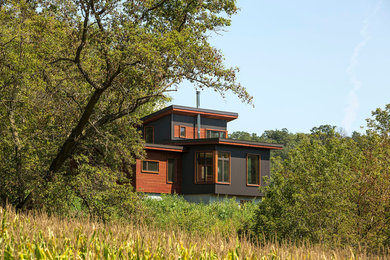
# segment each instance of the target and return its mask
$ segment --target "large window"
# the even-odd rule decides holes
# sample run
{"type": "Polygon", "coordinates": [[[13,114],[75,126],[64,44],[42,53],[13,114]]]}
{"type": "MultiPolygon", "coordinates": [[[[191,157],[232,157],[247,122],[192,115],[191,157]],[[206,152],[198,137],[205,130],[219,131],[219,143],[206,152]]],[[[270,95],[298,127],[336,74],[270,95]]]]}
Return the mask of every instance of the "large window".
{"type": "Polygon", "coordinates": [[[230,183],[230,153],[226,152],[218,152],[218,182],[226,183],[230,183]]]}
{"type": "Polygon", "coordinates": [[[196,182],[199,183],[212,183],[213,181],[213,170],[214,166],[213,159],[213,152],[197,152],[196,155],[196,182]]]}
{"type": "Polygon", "coordinates": [[[154,143],[154,128],[150,126],[148,126],[144,128],[144,138],[146,143],[154,143]]]}
{"type": "Polygon", "coordinates": [[[247,184],[250,185],[256,185],[256,186],[260,185],[260,156],[258,155],[247,154],[247,184]]]}
{"type": "Polygon", "coordinates": [[[225,131],[211,130],[206,130],[206,138],[225,138],[225,131]]]}
{"type": "Polygon", "coordinates": [[[142,172],[153,173],[159,173],[159,162],[157,161],[144,160],[143,162],[142,160],[142,172]]]}
{"type": "Polygon", "coordinates": [[[175,159],[168,159],[167,162],[167,182],[169,183],[173,183],[175,180],[176,176],[175,172],[176,173],[175,159]]]}

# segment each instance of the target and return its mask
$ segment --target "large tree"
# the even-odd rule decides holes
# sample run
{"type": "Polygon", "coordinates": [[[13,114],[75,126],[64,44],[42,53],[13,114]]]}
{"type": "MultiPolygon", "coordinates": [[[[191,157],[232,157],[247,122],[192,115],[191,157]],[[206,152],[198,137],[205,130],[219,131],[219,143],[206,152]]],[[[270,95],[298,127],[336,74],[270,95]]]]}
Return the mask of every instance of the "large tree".
{"type": "MultiPolygon", "coordinates": [[[[238,11],[234,0],[139,0],[115,1],[109,0],[68,0],[36,1],[12,0],[3,2],[0,7],[0,21],[1,25],[0,46],[5,62],[0,63],[1,95],[9,97],[10,102],[3,102],[2,117],[7,118],[1,129],[10,138],[3,147],[7,147],[7,157],[14,153],[14,165],[5,163],[2,170],[23,167],[39,175],[32,178],[42,183],[52,183],[54,179],[79,175],[82,168],[86,172],[93,172],[80,166],[87,165],[103,170],[108,175],[123,171],[136,155],[141,153],[142,143],[136,130],[138,119],[146,110],[153,110],[153,104],[157,104],[166,96],[166,92],[178,87],[183,80],[188,80],[198,87],[209,87],[222,94],[231,89],[242,101],[251,102],[251,97],[241,85],[236,82],[236,68],[224,67],[222,53],[208,43],[213,32],[217,32],[230,25],[230,16],[238,11]],[[25,155],[35,156],[34,160],[26,156],[30,163],[22,166],[23,156],[19,149],[23,146],[25,155]],[[16,65],[11,61],[11,57],[20,57],[16,65]],[[12,73],[14,79],[24,79],[19,82],[9,78],[12,73]]],[[[21,195],[16,195],[15,203],[22,207],[36,189],[22,188],[21,195]]]]}

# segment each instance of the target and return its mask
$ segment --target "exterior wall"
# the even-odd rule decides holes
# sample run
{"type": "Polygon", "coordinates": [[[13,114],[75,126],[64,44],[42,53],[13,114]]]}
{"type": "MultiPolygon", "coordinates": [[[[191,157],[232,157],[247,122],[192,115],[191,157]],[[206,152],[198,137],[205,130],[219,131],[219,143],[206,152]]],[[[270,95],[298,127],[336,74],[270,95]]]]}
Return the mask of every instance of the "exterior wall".
{"type": "Polygon", "coordinates": [[[170,114],[163,117],[144,125],[143,129],[142,127],[142,133],[144,131],[144,127],[150,126],[154,128],[154,143],[158,144],[164,141],[172,139],[171,138],[171,114],[170,114]]]}
{"type": "Polygon", "coordinates": [[[181,194],[181,185],[182,181],[181,176],[181,171],[182,167],[181,162],[181,153],[161,151],[147,151],[147,160],[152,160],[159,161],[159,173],[146,173],[142,172],[142,160],[138,159],[136,161],[136,172],[135,185],[136,191],[140,192],[157,193],[170,193],[168,194],[176,193],[181,194]],[[167,159],[176,159],[176,179],[174,183],[167,183],[167,159]]]}
{"type": "Polygon", "coordinates": [[[247,186],[247,154],[253,154],[260,155],[261,160],[260,163],[260,179],[261,185],[265,185],[264,184],[263,178],[270,175],[270,150],[266,149],[247,148],[241,147],[236,147],[219,145],[215,148],[219,151],[230,152],[231,156],[231,184],[216,184],[215,192],[216,194],[227,195],[255,196],[262,196],[259,190],[259,186],[247,186]]]}
{"type": "MultiPolygon", "coordinates": [[[[173,114],[172,121],[172,126],[173,132],[172,139],[176,138],[180,138],[180,126],[186,127],[186,134],[185,138],[192,139],[198,138],[197,129],[197,117],[177,114],[173,114]]],[[[201,118],[201,125],[200,138],[206,138],[206,130],[217,130],[226,131],[226,138],[227,136],[227,124],[226,120],[207,118],[201,118]]]]}
{"type": "Polygon", "coordinates": [[[215,194],[215,184],[195,184],[195,153],[198,151],[211,151],[215,150],[215,145],[198,145],[196,146],[189,146],[187,152],[182,154],[182,193],[185,194],[215,194]]]}
{"type": "Polygon", "coordinates": [[[259,190],[259,186],[248,186],[247,183],[246,169],[247,165],[247,154],[255,154],[260,155],[261,160],[260,165],[260,176],[261,184],[264,185],[263,176],[270,176],[270,150],[266,149],[247,148],[241,147],[235,147],[224,145],[199,145],[188,147],[188,152],[184,153],[182,159],[183,164],[182,175],[183,173],[182,182],[182,194],[218,194],[222,196],[226,195],[241,196],[249,196],[258,197],[262,195],[259,190]],[[230,184],[195,184],[195,155],[197,151],[215,151],[213,150],[228,152],[230,152],[231,158],[230,164],[231,166],[231,179],[230,184]]]}

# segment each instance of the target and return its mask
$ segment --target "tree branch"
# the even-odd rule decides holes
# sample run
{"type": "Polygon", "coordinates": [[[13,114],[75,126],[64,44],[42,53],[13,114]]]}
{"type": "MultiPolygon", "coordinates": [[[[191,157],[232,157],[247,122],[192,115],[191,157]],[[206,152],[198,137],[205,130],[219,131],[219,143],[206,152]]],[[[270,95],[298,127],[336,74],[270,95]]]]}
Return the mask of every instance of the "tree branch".
{"type": "Polygon", "coordinates": [[[145,18],[146,14],[160,7],[166,2],[167,2],[167,0],[163,0],[161,1],[154,6],[150,8],[143,12],[143,13],[139,20],[143,20],[145,18]]]}

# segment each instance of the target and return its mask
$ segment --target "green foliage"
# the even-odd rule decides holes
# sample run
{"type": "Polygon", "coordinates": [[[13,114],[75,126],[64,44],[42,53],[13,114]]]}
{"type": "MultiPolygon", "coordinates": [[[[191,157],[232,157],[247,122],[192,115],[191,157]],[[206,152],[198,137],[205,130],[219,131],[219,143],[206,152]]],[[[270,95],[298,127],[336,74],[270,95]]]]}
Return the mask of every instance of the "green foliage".
{"type": "MultiPolygon", "coordinates": [[[[88,1],[65,0],[43,1],[7,0],[0,3],[0,135],[0,200],[3,205],[7,201],[18,208],[46,208],[64,214],[69,210],[84,210],[103,219],[109,219],[111,215],[127,215],[119,205],[133,196],[127,178],[131,178],[134,159],[144,156],[143,141],[138,130],[140,123],[139,118],[159,108],[169,99],[166,93],[186,79],[199,88],[209,87],[222,94],[229,90],[235,93],[242,101],[250,103],[252,98],[236,80],[237,68],[224,67],[222,53],[208,43],[210,33],[217,32],[230,25],[230,17],[238,11],[234,0],[193,1],[157,0],[124,1],[98,0],[88,1]]],[[[133,212],[134,204],[129,210],[133,212]]]]}
{"type": "Polygon", "coordinates": [[[242,131],[236,131],[230,134],[229,133],[229,138],[240,140],[245,140],[250,141],[270,143],[283,144],[283,150],[271,151],[271,158],[274,159],[279,157],[282,159],[286,159],[288,155],[289,150],[293,148],[298,142],[298,135],[290,132],[285,128],[279,130],[278,129],[274,130],[268,130],[264,131],[262,135],[259,136],[255,133],[249,133],[242,131]]]}
{"type": "Polygon", "coordinates": [[[162,197],[162,200],[150,199],[146,198],[142,203],[144,207],[146,220],[151,224],[155,225],[160,228],[166,228],[183,230],[190,233],[204,235],[211,233],[218,233],[226,235],[245,230],[253,218],[255,207],[255,203],[247,203],[241,207],[233,199],[214,202],[210,204],[196,203],[189,203],[179,196],[172,196],[168,195],[162,197]]]}
{"type": "Polygon", "coordinates": [[[345,137],[335,131],[335,127],[327,126],[321,126],[313,129],[310,135],[298,135],[299,142],[288,154],[288,158],[279,162],[272,175],[268,186],[263,188],[265,196],[256,213],[256,223],[252,230],[262,239],[270,239],[302,241],[308,241],[316,243],[325,242],[334,246],[350,244],[356,246],[361,245],[373,250],[377,250],[384,246],[389,246],[390,169],[390,163],[389,159],[390,145],[383,132],[368,131],[366,135],[353,138],[345,137]]]}

